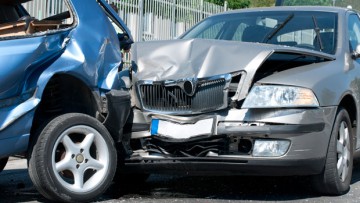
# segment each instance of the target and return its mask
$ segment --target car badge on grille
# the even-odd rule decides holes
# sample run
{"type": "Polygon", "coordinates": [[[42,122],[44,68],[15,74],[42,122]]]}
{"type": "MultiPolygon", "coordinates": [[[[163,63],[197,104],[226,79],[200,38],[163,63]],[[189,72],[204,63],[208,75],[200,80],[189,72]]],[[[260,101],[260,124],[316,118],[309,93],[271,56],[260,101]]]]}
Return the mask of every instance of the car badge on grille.
{"type": "Polygon", "coordinates": [[[182,88],[185,94],[189,96],[193,96],[195,93],[197,85],[197,82],[194,80],[186,80],[183,82],[183,86],[182,88]]]}

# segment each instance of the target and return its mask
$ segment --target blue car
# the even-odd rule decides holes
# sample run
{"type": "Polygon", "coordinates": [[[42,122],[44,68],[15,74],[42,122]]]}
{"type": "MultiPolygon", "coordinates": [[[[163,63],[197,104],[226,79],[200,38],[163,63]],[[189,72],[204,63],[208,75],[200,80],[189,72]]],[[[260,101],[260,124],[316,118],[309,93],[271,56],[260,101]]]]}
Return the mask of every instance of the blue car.
{"type": "Polygon", "coordinates": [[[124,137],[122,131],[130,111],[130,96],[128,91],[122,89],[123,82],[118,78],[122,67],[122,57],[121,50],[127,51],[133,42],[130,32],[122,20],[117,16],[115,11],[103,0],[78,1],[66,0],[59,1],[49,0],[0,0],[0,160],[0,171],[4,168],[9,156],[17,154],[27,155],[30,176],[36,188],[49,200],[73,202],[88,201],[96,197],[106,190],[113,178],[116,170],[118,151],[122,151],[122,141],[124,137]],[[41,5],[44,10],[34,10],[34,5],[41,5]],[[46,15],[45,10],[50,10],[51,15],[46,15]]]}

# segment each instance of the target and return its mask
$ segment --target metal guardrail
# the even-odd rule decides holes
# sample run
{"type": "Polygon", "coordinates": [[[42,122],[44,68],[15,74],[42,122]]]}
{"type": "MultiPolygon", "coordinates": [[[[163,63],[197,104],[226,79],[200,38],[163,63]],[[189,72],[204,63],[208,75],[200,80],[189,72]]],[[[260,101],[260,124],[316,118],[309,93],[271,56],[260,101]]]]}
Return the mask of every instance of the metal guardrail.
{"type": "Polygon", "coordinates": [[[118,9],[118,14],[125,22],[129,27],[136,41],[161,40],[171,39],[175,38],[200,21],[210,15],[228,10],[226,3],[224,7],[220,6],[200,0],[107,0],[109,4],[114,4],[118,9]]]}
{"type": "MultiPolygon", "coordinates": [[[[200,21],[210,15],[228,10],[227,3],[223,6],[216,5],[202,0],[107,0],[107,2],[116,6],[118,10],[117,12],[127,25],[131,31],[135,41],[162,40],[172,39],[175,38],[200,21]]],[[[60,11],[65,8],[64,0],[35,0],[24,4],[23,5],[31,15],[39,19],[45,18],[60,11]]]]}
{"type": "Polygon", "coordinates": [[[41,19],[46,18],[55,14],[57,14],[66,10],[67,10],[67,8],[64,1],[62,0],[45,0],[47,1],[41,0],[35,0],[23,4],[23,5],[29,13],[32,16],[38,19],[41,19]]]}

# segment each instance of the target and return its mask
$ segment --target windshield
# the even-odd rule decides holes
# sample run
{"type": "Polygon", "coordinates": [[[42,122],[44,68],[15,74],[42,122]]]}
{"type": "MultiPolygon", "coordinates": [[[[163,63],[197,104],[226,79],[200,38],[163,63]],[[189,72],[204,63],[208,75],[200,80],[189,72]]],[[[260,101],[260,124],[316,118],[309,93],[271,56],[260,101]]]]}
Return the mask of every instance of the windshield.
{"type": "Polygon", "coordinates": [[[252,12],[236,13],[217,15],[206,19],[194,27],[180,38],[185,39],[199,38],[206,39],[210,39],[227,40],[247,42],[264,43],[298,47],[325,52],[325,53],[334,54],[336,45],[337,27],[337,14],[328,12],[311,12],[289,11],[271,11],[265,12],[252,12]]]}

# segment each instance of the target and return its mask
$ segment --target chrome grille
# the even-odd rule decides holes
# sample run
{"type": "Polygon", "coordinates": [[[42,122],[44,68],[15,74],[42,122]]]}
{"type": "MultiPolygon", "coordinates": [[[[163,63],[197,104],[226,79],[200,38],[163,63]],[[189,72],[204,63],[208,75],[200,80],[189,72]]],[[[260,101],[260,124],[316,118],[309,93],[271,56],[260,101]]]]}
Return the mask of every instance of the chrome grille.
{"type": "Polygon", "coordinates": [[[140,84],[139,89],[140,97],[142,101],[143,109],[151,111],[155,111],[179,113],[192,113],[210,111],[216,110],[227,105],[227,91],[224,90],[227,82],[224,78],[214,79],[215,80],[202,81],[197,84],[197,88],[195,94],[191,96],[186,95],[182,88],[176,85],[172,86],[165,86],[162,84],[140,84]]]}

